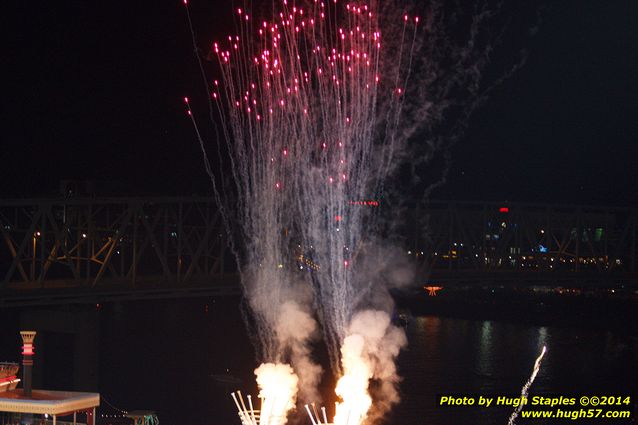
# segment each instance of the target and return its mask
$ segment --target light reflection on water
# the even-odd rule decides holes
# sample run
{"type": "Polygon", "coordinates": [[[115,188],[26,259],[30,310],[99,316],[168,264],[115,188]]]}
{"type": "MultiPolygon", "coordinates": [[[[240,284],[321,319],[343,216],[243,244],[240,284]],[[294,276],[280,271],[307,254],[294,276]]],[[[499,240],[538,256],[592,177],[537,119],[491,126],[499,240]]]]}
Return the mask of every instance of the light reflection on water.
{"type": "Polygon", "coordinates": [[[391,423],[407,425],[414,424],[447,425],[451,423],[492,424],[506,424],[512,409],[507,407],[485,409],[478,407],[436,407],[436,396],[441,394],[506,395],[517,396],[531,373],[535,359],[545,345],[548,349],[540,371],[529,395],[628,394],[636,394],[638,378],[638,342],[630,337],[617,335],[608,331],[532,325],[433,317],[416,317],[407,327],[410,346],[399,360],[399,368],[404,379],[401,386],[403,400],[394,413],[391,423]]]}
{"type": "MultiPolygon", "coordinates": [[[[524,324],[429,316],[412,318],[407,327],[409,345],[399,358],[399,371],[404,378],[401,384],[402,400],[387,423],[393,425],[491,425],[506,424],[512,408],[436,408],[436,394],[519,395],[522,386],[529,377],[535,360],[544,344],[549,349],[529,395],[617,394],[638,393],[638,339],[611,332],[582,327],[537,326],[524,324]]],[[[174,300],[169,302],[131,303],[101,312],[100,391],[114,404],[128,408],[151,408],[157,410],[164,425],[191,424],[238,423],[229,393],[237,388],[220,385],[210,376],[228,373],[242,380],[241,389],[253,393],[255,358],[236,304],[226,301],[215,303],[211,300],[208,309],[199,301],[174,300]],[[143,362],[133,361],[132,352],[144,358],[143,362]],[[131,383],[131,379],[142,384],[143,390],[131,383]]]]}

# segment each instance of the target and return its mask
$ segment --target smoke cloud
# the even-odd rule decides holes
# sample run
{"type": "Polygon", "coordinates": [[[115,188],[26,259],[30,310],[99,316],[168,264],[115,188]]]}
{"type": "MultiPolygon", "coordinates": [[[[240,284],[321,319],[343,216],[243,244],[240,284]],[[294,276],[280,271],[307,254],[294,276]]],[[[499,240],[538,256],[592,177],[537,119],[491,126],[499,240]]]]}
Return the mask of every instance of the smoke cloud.
{"type": "Polygon", "coordinates": [[[348,328],[348,333],[341,348],[343,376],[338,382],[335,392],[343,401],[337,409],[334,424],[360,423],[366,419],[372,421],[383,416],[400,399],[397,387],[400,380],[396,368],[395,361],[401,349],[407,345],[407,339],[403,330],[392,325],[390,317],[385,311],[365,310],[354,315],[348,328]],[[369,388],[374,388],[372,395],[369,388]]]}
{"type": "Polygon", "coordinates": [[[290,366],[286,364],[264,363],[255,370],[256,379],[259,389],[259,396],[262,400],[260,416],[260,425],[284,425],[287,421],[287,413],[294,408],[298,389],[298,379],[293,370],[290,366]]]}
{"type": "Polygon", "coordinates": [[[310,344],[318,337],[318,328],[316,322],[309,312],[304,310],[302,306],[293,301],[287,301],[280,308],[275,333],[280,344],[290,355],[290,361],[299,378],[300,394],[303,401],[319,401],[317,386],[321,378],[322,367],[312,360],[310,344]]]}
{"type": "Polygon", "coordinates": [[[270,261],[269,266],[265,266],[267,260],[262,258],[261,265],[254,267],[250,274],[246,274],[246,293],[254,318],[255,336],[259,343],[258,347],[262,352],[262,362],[290,363],[298,379],[299,395],[303,401],[319,401],[319,396],[316,388],[321,378],[322,367],[313,360],[312,353],[312,344],[320,338],[319,326],[313,315],[312,308],[313,304],[312,291],[308,285],[298,281],[289,269],[276,267],[284,260],[270,261]]]}
{"type": "MultiPolygon", "coordinates": [[[[207,86],[220,118],[219,167],[206,166],[231,240],[245,292],[252,314],[249,321],[261,360],[268,362],[256,370],[259,387],[270,403],[261,409],[273,409],[285,416],[296,400],[297,392],[308,401],[316,400],[321,368],[311,357],[311,349],[318,332],[312,309],[317,308],[331,365],[335,373],[343,374],[335,390],[343,400],[334,424],[357,424],[380,417],[399,400],[395,359],[407,342],[404,332],[391,324],[389,312],[394,308],[389,289],[413,283],[413,267],[399,250],[387,249],[389,235],[398,233],[390,224],[380,223],[379,212],[366,207],[366,200],[383,201],[393,220],[413,197],[419,206],[419,187],[425,198],[436,185],[428,186],[427,172],[436,152],[448,152],[467,126],[470,115],[490,89],[481,89],[482,73],[490,61],[493,39],[481,31],[494,14],[485,0],[479,0],[475,7],[466,9],[436,1],[422,14],[418,14],[402,0],[370,1],[368,14],[337,2],[319,5],[302,0],[303,7],[273,4],[273,16],[262,23],[267,30],[255,40],[250,25],[258,20],[238,9],[240,33],[229,37],[229,43],[214,43],[211,58],[217,58],[222,83],[207,86]],[[337,25],[313,25],[334,14],[337,25]],[[294,25],[279,25],[282,16],[287,16],[294,25]],[[410,185],[400,174],[404,164],[410,185]],[[399,188],[409,188],[410,196],[403,196],[399,188]]],[[[188,111],[205,154],[204,146],[193,114],[188,111]]],[[[448,153],[440,182],[444,181],[450,163],[448,153]]]]}

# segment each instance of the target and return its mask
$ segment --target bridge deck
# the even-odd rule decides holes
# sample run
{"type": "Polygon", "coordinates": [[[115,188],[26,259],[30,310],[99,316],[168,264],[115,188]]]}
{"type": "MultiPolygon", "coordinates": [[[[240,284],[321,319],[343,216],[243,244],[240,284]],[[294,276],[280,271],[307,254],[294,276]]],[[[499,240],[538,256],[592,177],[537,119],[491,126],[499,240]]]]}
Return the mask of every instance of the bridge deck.
{"type": "MultiPolygon", "coordinates": [[[[238,293],[236,278],[227,278],[228,272],[233,272],[234,260],[228,252],[223,221],[212,199],[201,197],[163,197],[157,198],[38,199],[0,201],[0,306],[34,303],[85,302],[100,300],[227,294],[238,293]]],[[[637,259],[638,210],[634,208],[475,202],[432,201],[423,209],[410,211],[406,218],[405,234],[406,252],[418,270],[416,284],[429,280],[451,285],[474,284],[515,285],[595,286],[638,285],[637,259]]],[[[291,254],[290,267],[298,260],[291,254]]],[[[390,208],[380,203],[379,208],[390,208]]]]}

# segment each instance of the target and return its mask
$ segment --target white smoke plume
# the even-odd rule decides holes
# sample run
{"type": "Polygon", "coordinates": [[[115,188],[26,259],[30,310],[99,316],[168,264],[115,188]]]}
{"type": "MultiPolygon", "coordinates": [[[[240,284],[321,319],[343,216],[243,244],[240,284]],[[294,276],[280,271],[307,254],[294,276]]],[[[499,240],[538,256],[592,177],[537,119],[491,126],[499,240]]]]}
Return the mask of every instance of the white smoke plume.
{"type": "MultiPolygon", "coordinates": [[[[344,405],[358,420],[345,419],[349,425],[384,414],[398,399],[395,359],[406,342],[404,333],[390,324],[391,299],[386,289],[411,282],[411,273],[397,254],[394,262],[374,245],[396,232],[389,226],[379,226],[381,212],[364,207],[367,200],[382,201],[395,222],[398,209],[418,191],[412,189],[410,198],[392,194],[394,186],[403,187],[402,164],[407,168],[411,188],[424,187],[429,164],[435,153],[445,151],[464,131],[469,116],[485,93],[480,84],[483,69],[489,62],[493,43],[479,31],[493,14],[483,0],[469,10],[469,29],[458,39],[445,31],[446,24],[460,20],[437,0],[422,14],[418,14],[402,0],[372,1],[361,8],[335,2],[320,3],[306,0],[291,3],[275,1],[263,17],[250,7],[237,9],[237,34],[229,35],[228,42],[213,42],[210,58],[217,61],[220,80],[206,86],[220,125],[217,168],[206,164],[232,245],[251,313],[248,321],[262,361],[293,364],[303,397],[314,397],[321,370],[309,356],[317,328],[311,308],[317,307],[333,371],[343,376],[338,389],[344,405]]],[[[190,107],[189,112],[205,156],[205,148],[190,107]]]]}
{"type": "Polygon", "coordinates": [[[400,400],[397,385],[400,380],[396,368],[395,361],[400,351],[408,342],[403,330],[392,325],[390,317],[385,311],[366,310],[357,313],[353,316],[341,349],[343,376],[339,379],[335,391],[342,401],[338,406],[334,421],[335,425],[360,424],[367,419],[371,421],[382,416],[395,404],[400,400]]]}
{"type": "Polygon", "coordinates": [[[262,400],[259,425],[284,425],[287,421],[287,415],[290,410],[294,408],[298,389],[298,379],[293,370],[288,364],[263,363],[255,371],[256,378],[259,389],[259,396],[262,400]]]}
{"type": "Polygon", "coordinates": [[[283,268],[279,269],[272,265],[266,268],[262,264],[247,280],[246,291],[252,312],[256,319],[254,334],[262,351],[262,362],[290,363],[299,381],[298,385],[301,399],[305,401],[320,400],[316,388],[321,378],[322,368],[312,358],[312,344],[321,337],[318,325],[312,314],[312,294],[308,286],[300,284],[291,275],[289,271],[283,268]]]}
{"type": "Polygon", "coordinates": [[[317,386],[321,378],[322,367],[312,359],[310,344],[318,335],[317,324],[313,317],[298,304],[292,301],[287,301],[279,308],[279,315],[275,330],[277,338],[281,346],[288,350],[291,363],[299,378],[300,393],[302,399],[308,401],[319,401],[319,396],[317,390],[317,386]]]}

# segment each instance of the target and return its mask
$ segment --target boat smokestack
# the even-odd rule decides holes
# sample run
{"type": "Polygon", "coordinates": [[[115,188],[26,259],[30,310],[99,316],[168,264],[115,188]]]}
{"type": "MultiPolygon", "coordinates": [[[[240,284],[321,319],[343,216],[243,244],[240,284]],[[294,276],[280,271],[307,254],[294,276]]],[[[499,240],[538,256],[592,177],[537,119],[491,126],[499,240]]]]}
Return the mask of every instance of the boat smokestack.
{"type": "Polygon", "coordinates": [[[22,362],[23,366],[23,392],[25,397],[32,397],[32,373],[34,350],[33,342],[36,335],[36,331],[21,331],[20,333],[23,342],[22,351],[23,358],[22,362]]]}

